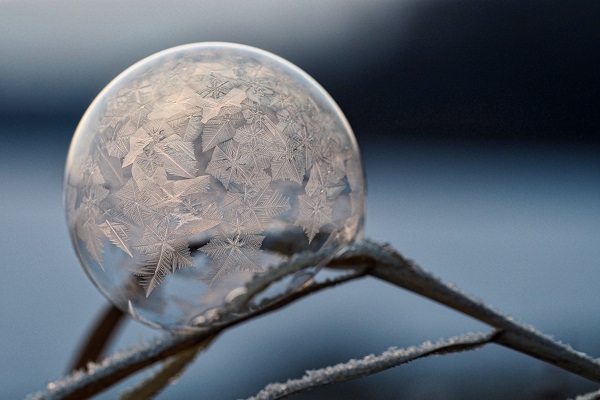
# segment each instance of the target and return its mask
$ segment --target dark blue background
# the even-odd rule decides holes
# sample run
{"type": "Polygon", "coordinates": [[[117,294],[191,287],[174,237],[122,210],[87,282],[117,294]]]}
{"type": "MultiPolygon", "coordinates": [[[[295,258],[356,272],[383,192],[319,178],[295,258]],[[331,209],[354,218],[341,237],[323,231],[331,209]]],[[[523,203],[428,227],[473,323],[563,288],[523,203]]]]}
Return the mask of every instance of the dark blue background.
{"type": "MultiPolygon", "coordinates": [[[[43,388],[46,382],[62,375],[86,329],[105,302],[85,276],[71,247],[62,208],[62,173],[70,139],[81,115],[102,87],[126,67],[148,55],[171,46],[197,41],[231,41],[257,46],[287,58],[316,78],[341,106],[354,129],[364,157],[369,187],[366,236],[390,243],[429,270],[519,318],[593,356],[600,355],[599,297],[600,221],[600,7],[596,1],[459,1],[433,0],[317,2],[268,1],[248,2],[105,2],[4,1],[0,5],[0,247],[4,277],[0,282],[0,357],[0,398],[18,398],[43,388]]],[[[309,298],[279,312],[225,332],[161,398],[191,398],[230,399],[250,396],[267,383],[301,375],[306,370],[382,351],[389,346],[404,346],[486,328],[479,323],[402,290],[368,278],[309,298]]],[[[372,377],[311,392],[297,398],[398,399],[563,398],[596,388],[591,383],[505,349],[493,345],[476,352],[420,361],[372,377]]],[[[134,322],[128,324],[116,345],[120,348],[157,334],[134,322]]],[[[118,390],[103,395],[113,399],[118,390]]]]}

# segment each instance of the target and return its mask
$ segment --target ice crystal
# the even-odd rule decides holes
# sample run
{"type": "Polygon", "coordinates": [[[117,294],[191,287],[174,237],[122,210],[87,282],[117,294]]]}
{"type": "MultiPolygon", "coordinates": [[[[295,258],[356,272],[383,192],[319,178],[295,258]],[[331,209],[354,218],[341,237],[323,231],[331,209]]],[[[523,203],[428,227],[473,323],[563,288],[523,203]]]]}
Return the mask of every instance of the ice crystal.
{"type": "Polygon", "coordinates": [[[331,218],[332,208],[327,203],[326,197],[320,192],[312,196],[306,195],[299,195],[300,205],[300,214],[295,224],[303,228],[310,242],[325,224],[331,223],[331,218]]]}
{"type": "Polygon", "coordinates": [[[202,145],[203,151],[209,150],[219,144],[233,138],[237,128],[240,128],[244,123],[243,116],[240,109],[236,107],[224,107],[219,110],[218,116],[207,121],[204,128],[202,140],[202,145]]]}
{"type": "Polygon", "coordinates": [[[216,236],[206,245],[199,250],[211,256],[214,260],[212,269],[204,279],[211,284],[217,283],[226,276],[235,271],[261,272],[260,261],[261,246],[264,236],[252,234],[237,234],[233,235],[222,235],[216,236]]]}
{"type": "Polygon", "coordinates": [[[141,253],[139,269],[133,271],[134,274],[142,278],[140,283],[146,290],[146,296],[149,296],[152,291],[160,284],[165,276],[174,272],[179,268],[186,266],[193,266],[194,262],[191,257],[186,238],[173,231],[170,224],[164,223],[154,226],[147,227],[142,236],[133,247],[141,253]]]}
{"type": "Polygon", "coordinates": [[[250,172],[249,165],[244,162],[239,145],[234,140],[229,140],[214,149],[212,157],[206,169],[207,172],[217,178],[228,190],[230,187],[230,183],[246,184],[250,184],[249,176],[250,172]]]}

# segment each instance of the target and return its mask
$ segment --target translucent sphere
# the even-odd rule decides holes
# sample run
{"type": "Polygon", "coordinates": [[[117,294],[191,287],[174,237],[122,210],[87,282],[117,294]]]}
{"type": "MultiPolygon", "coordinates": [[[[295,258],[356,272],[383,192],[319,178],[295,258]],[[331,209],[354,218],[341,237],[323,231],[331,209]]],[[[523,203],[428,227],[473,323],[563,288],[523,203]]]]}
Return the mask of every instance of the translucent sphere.
{"type": "Polygon", "coordinates": [[[294,253],[347,243],[362,236],[365,199],[365,181],[357,143],[345,117],[329,95],[308,75],[280,57],[251,47],[221,43],[199,43],[169,49],[142,60],[119,75],[95,99],[77,127],[68,156],[64,185],[67,217],[74,246],[85,270],[102,293],[120,308],[149,325],[175,330],[193,327],[210,311],[229,301],[252,276],[280,263],[294,253]]]}

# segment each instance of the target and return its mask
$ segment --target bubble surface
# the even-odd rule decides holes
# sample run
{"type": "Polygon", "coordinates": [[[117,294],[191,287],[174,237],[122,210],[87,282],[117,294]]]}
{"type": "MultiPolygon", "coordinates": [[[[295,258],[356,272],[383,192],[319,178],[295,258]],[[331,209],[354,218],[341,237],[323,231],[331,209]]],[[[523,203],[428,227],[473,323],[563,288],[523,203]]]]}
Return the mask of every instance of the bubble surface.
{"type": "Polygon", "coordinates": [[[299,252],[343,245],[362,236],[365,204],[365,181],[359,152],[352,130],[334,101],[313,79],[292,64],[270,53],[247,46],[222,43],[199,43],[169,49],[144,59],[120,74],[98,95],[81,120],[70,147],[65,174],[65,201],[70,234],[82,265],[98,289],[117,306],[144,323],[167,329],[185,329],[232,298],[255,273],[260,273],[299,252]]]}

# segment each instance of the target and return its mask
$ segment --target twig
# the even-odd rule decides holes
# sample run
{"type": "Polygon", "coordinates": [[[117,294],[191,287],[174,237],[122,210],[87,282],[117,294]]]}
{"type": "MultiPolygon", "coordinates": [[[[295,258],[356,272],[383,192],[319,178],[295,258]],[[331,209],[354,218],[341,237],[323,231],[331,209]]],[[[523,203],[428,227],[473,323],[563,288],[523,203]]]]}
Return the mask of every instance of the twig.
{"type": "Polygon", "coordinates": [[[90,329],[90,334],[85,336],[88,338],[81,346],[68,372],[84,368],[90,362],[97,362],[106,348],[110,343],[119,328],[124,321],[126,316],[122,311],[110,303],[102,312],[94,327],[90,329]]]}
{"type": "Polygon", "coordinates": [[[596,391],[581,395],[579,395],[573,400],[600,400],[600,390],[598,390],[596,391]]]}
{"type": "Polygon", "coordinates": [[[267,298],[260,302],[260,303],[254,310],[243,316],[243,320],[247,320],[264,313],[277,310],[286,306],[301,298],[317,292],[327,288],[331,288],[339,285],[366,276],[366,270],[362,269],[358,269],[356,272],[350,273],[343,276],[332,279],[328,279],[322,282],[316,282],[300,290],[296,290],[288,292],[274,298],[267,298]]]}
{"type": "MultiPolygon", "coordinates": [[[[308,286],[302,290],[290,293],[276,300],[267,300],[268,304],[251,311],[233,320],[230,316],[236,313],[236,309],[230,305],[223,308],[228,312],[221,311],[221,318],[216,320],[213,325],[207,326],[197,332],[183,335],[167,335],[137,346],[124,352],[116,352],[105,359],[99,364],[89,363],[86,370],[75,371],[63,378],[48,384],[45,392],[40,392],[30,395],[27,399],[86,399],[104,390],[123,379],[155,363],[166,359],[175,355],[179,352],[201,344],[204,340],[211,340],[223,330],[247,320],[288,305],[294,300],[327,288],[364,276],[365,272],[360,270],[345,276],[308,286]]],[[[289,268],[290,274],[300,269],[297,267],[317,258],[316,254],[306,254],[293,257],[290,261],[281,266],[282,270],[289,268]]],[[[272,283],[277,281],[283,277],[273,273],[272,283]]],[[[257,280],[262,280],[264,276],[259,276],[257,280]]]]}
{"type": "MultiPolygon", "coordinates": [[[[271,284],[296,271],[318,264],[326,257],[330,260],[328,267],[340,269],[354,269],[371,275],[429,298],[468,315],[503,332],[493,337],[494,342],[537,358],[596,382],[600,384],[600,362],[590,357],[554,340],[529,326],[516,321],[511,317],[491,308],[452,285],[444,283],[412,262],[405,259],[392,248],[367,241],[362,241],[350,245],[341,252],[337,249],[333,251],[298,255],[266,274],[256,278],[247,285],[247,293],[237,297],[219,313],[218,319],[197,333],[160,340],[157,344],[145,345],[126,353],[116,353],[88,372],[79,371],[62,380],[50,383],[47,392],[37,394],[32,398],[80,398],[97,393],[112,384],[158,361],[163,360],[191,347],[233,325],[271,310],[268,306],[265,310],[249,310],[248,305],[253,298],[271,284]]],[[[287,305],[288,301],[283,301],[279,306],[287,305]]],[[[301,290],[296,298],[302,297],[301,290]]]]}
{"type": "Polygon", "coordinates": [[[310,390],[317,387],[359,378],[370,375],[422,358],[443,354],[472,350],[490,343],[499,332],[493,331],[486,334],[468,334],[444,340],[440,340],[434,343],[426,342],[417,347],[413,346],[405,349],[391,348],[377,356],[370,355],[358,360],[351,359],[347,362],[315,370],[307,371],[302,378],[289,380],[284,383],[273,383],[268,385],[256,395],[247,400],[277,400],[304,391],[310,390]]]}
{"type": "Polygon", "coordinates": [[[184,372],[186,368],[197,356],[199,352],[207,348],[213,340],[205,340],[199,345],[182,351],[164,362],[160,369],[154,373],[148,378],[138,384],[134,387],[123,392],[119,398],[121,400],[125,400],[148,399],[152,398],[162,391],[167,386],[175,381],[184,372]]]}
{"type": "Polygon", "coordinates": [[[469,295],[452,285],[447,284],[422,269],[413,262],[405,259],[393,249],[370,242],[364,241],[353,246],[345,253],[343,262],[361,262],[369,268],[369,274],[376,277],[424,296],[470,316],[505,332],[493,339],[496,343],[547,362],[600,384],[600,362],[580,352],[575,351],[569,346],[561,343],[529,326],[519,322],[509,316],[489,307],[479,300],[469,295]]]}
{"type": "Polygon", "coordinates": [[[206,331],[193,336],[187,335],[166,335],[136,346],[125,351],[118,351],[106,358],[99,364],[89,363],[86,369],[75,371],[63,378],[48,384],[45,392],[41,392],[30,395],[27,399],[86,399],[105,390],[114,384],[138,371],[155,363],[161,361],[200,344],[204,340],[210,340],[215,333],[206,331]]]}
{"type": "MultiPolygon", "coordinates": [[[[341,255],[346,248],[345,246],[342,250],[338,248],[321,250],[313,253],[302,253],[294,255],[288,260],[271,269],[265,274],[255,276],[251,281],[246,284],[245,292],[235,298],[219,310],[216,318],[221,321],[225,321],[244,311],[248,311],[251,307],[253,298],[262,292],[274,283],[295,273],[302,270],[317,266],[324,265],[333,260],[335,255],[341,255]]],[[[296,291],[296,293],[303,293],[309,286],[305,286],[296,291]]],[[[357,263],[350,268],[359,269],[361,267],[357,263]]]]}

